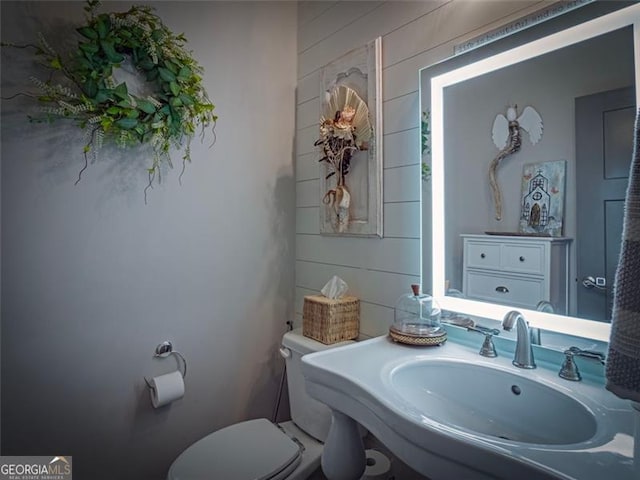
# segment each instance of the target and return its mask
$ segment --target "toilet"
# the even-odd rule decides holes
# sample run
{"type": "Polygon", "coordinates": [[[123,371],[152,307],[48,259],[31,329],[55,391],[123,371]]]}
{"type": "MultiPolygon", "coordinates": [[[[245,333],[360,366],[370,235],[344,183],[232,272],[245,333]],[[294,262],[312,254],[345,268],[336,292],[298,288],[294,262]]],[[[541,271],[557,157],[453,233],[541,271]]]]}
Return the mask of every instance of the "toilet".
{"type": "Polygon", "coordinates": [[[292,420],[277,425],[264,418],[246,421],[226,427],[212,433],[193,444],[178,456],[169,469],[167,480],[200,480],[217,479],[240,480],[302,480],[307,478],[319,467],[323,444],[327,436],[331,422],[331,414],[328,407],[307,395],[301,368],[301,357],[306,354],[348,344],[352,341],[326,345],[303,336],[301,327],[286,333],[283,337],[280,352],[285,359],[291,416],[292,420]]]}

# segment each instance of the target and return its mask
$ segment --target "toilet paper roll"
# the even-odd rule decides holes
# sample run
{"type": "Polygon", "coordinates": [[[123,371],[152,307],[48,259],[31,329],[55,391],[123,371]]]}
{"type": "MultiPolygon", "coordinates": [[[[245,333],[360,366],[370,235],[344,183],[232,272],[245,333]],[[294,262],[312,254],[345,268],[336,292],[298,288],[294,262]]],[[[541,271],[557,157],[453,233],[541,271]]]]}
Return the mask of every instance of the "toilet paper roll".
{"type": "Polygon", "coordinates": [[[150,380],[149,383],[152,388],[150,388],[150,396],[153,407],[156,408],[166,405],[184,396],[185,389],[182,374],[178,371],[176,371],[171,373],[155,377],[150,380]]]}
{"type": "Polygon", "coordinates": [[[384,480],[388,479],[391,464],[387,456],[375,449],[369,449],[365,451],[366,459],[366,468],[361,480],[384,480]]]}

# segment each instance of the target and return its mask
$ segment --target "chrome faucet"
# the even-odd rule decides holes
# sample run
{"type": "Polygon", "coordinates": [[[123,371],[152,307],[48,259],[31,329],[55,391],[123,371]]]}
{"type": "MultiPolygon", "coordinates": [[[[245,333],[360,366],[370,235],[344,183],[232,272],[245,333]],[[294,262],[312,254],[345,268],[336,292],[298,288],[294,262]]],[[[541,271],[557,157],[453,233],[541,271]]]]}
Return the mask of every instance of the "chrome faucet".
{"type": "Polygon", "coordinates": [[[536,368],[533,352],[530,332],[528,324],[522,314],[517,311],[510,311],[504,316],[502,324],[504,330],[511,331],[514,325],[516,325],[517,332],[516,347],[513,363],[516,367],[528,369],[532,369],[536,368]]]}
{"type": "MultiPolygon", "coordinates": [[[[553,305],[549,301],[541,300],[536,306],[536,310],[542,312],[547,313],[551,313],[551,314],[555,313],[553,305]]],[[[542,345],[541,341],[541,337],[540,328],[530,327],[531,340],[532,344],[537,345],[542,345]]]]}
{"type": "Polygon", "coordinates": [[[540,300],[536,306],[536,310],[539,311],[547,313],[554,313],[554,308],[552,304],[548,301],[544,300],[540,300]]]}

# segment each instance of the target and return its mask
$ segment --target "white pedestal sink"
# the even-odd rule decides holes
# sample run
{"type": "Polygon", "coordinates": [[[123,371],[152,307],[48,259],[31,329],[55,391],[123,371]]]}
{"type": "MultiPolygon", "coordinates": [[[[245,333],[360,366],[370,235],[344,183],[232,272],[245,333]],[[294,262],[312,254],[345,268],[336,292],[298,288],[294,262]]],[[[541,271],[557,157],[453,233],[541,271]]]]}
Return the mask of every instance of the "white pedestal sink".
{"type": "Polygon", "coordinates": [[[601,379],[586,375],[582,382],[569,382],[556,376],[563,356],[553,352],[551,363],[537,356],[537,370],[521,370],[511,364],[511,355],[500,351],[498,358],[488,359],[477,355],[477,347],[468,347],[451,341],[451,339],[441,347],[413,347],[397,344],[383,337],[303,357],[303,370],[310,395],[327,404],[334,412],[334,419],[322,462],[325,475],[332,480],[357,480],[364,470],[363,446],[358,436],[353,434],[360,422],[404,462],[431,479],[513,479],[638,480],[640,473],[633,461],[633,438],[634,420],[630,404],[605,390],[601,379]]]}

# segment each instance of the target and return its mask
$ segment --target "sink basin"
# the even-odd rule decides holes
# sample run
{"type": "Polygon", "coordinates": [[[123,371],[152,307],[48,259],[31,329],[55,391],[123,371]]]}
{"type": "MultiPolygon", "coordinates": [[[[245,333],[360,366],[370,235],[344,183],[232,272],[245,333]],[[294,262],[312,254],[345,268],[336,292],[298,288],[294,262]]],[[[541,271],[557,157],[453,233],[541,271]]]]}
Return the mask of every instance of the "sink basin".
{"type": "Polygon", "coordinates": [[[568,382],[557,374],[564,357],[561,353],[535,347],[537,368],[529,371],[512,366],[513,351],[498,350],[498,357],[490,359],[478,356],[479,341],[476,334],[452,327],[448,332],[449,339],[443,346],[422,348],[396,344],[386,336],[303,356],[302,367],[308,393],[331,408],[334,414],[332,426],[324,450],[322,464],[327,477],[348,480],[361,478],[365,463],[364,450],[357,425],[365,427],[392,452],[416,471],[434,480],[465,479],[488,480],[520,478],[530,480],[598,480],[605,478],[640,480],[634,456],[634,416],[630,403],[616,397],[604,388],[602,377],[584,374],[582,382],[568,382]]]}
{"type": "Polygon", "coordinates": [[[582,404],[566,394],[540,383],[499,369],[452,360],[424,360],[398,367],[391,372],[391,384],[399,396],[429,420],[486,435],[519,442],[553,445],[580,443],[594,436],[597,425],[593,414],[582,404]]]}

